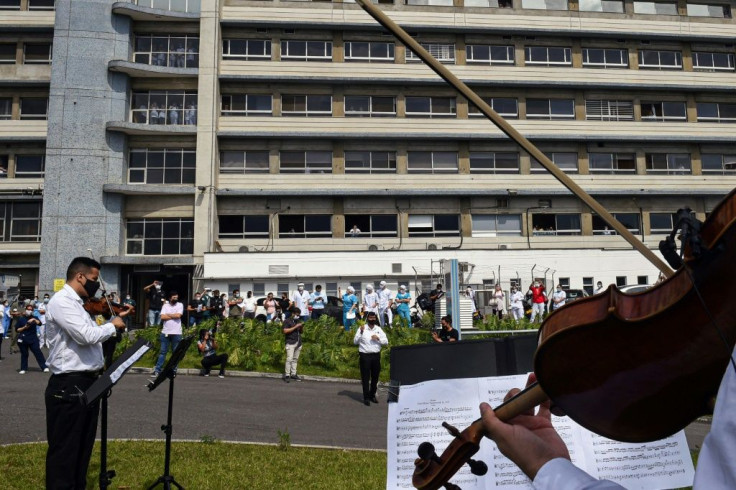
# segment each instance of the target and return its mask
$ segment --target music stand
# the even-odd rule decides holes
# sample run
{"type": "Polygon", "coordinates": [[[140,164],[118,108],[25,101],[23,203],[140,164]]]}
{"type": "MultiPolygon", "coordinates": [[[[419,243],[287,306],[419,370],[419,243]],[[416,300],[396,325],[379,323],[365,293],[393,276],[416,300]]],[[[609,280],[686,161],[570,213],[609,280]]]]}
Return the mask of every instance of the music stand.
{"type": "MultiPolygon", "coordinates": [[[[102,397],[101,417],[100,470],[99,481],[100,489],[105,490],[111,483],[111,479],[116,475],[114,470],[107,470],[107,420],[108,410],[107,401],[111,394],[112,387],[118,382],[129,368],[151,349],[152,345],[142,337],[131,347],[120,355],[116,361],[110,365],[112,352],[108,352],[106,363],[109,367],[87,390],[80,398],[81,402],[87,406],[91,405],[102,397]]],[[[113,349],[116,342],[113,342],[113,349]]]]}
{"type": "Polygon", "coordinates": [[[194,336],[192,335],[182,339],[179,343],[161,372],[155,379],[149,382],[148,387],[149,391],[152,391],[166,379],[169,379],[168,407],[167,416],[167,423],[161,426],[161,430],[166,434],[164,474],[157,479],[155,483],[148,487],[148,490],[155,488],[159,483],[163,484],[163,488],[170,490],[172,485],[181,490],[184,488],[170,474],[170,460],[171,446],[172,424],[173,400],[174,380],[176,373],[175,371],[179,363],[184,357],[186,353],[193,341],[194,336]]]}

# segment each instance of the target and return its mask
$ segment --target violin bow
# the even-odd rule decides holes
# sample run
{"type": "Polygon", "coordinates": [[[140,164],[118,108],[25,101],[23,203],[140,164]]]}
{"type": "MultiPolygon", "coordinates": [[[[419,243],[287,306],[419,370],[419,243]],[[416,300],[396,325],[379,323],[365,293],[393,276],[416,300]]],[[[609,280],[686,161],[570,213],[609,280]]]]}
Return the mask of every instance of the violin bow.
{"type": "Polygon", "coordinates": [[[498,114],[479,96],[447,68],[438,61],[402,28],[392,20],[388,16],[369,0],[355,0],[357,4],[419,57],[427,65],[458,92],[472,103],[496,126],[533,157],[562,184],[602,218],[607,223],[668,278],[673,274],[673,270],[640,240],[634,235],[597,201],[554,164],[546,155],[498,114]]]}

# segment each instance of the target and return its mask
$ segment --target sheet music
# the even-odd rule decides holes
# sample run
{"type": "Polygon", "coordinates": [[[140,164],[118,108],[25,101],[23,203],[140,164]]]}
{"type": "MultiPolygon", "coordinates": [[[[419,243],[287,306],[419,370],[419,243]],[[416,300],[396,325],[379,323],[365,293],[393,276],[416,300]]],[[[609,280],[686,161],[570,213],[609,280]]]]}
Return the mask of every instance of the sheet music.
{"type": "Polygon", "coordinates": [[[120,379],[127,369],[140,359],[151,347],[147,345],[143,345],[124,362],[114,371],[110,375],[111,383],[114,384],[120,379]]]}
{"type": "MultiPolygon", "coordinates": [[[[387,489],[413,489],[411,480],[419,444],[428,441],[434,444],[438,456],[454,438],[440,425],[444,421],[462,430],[479,417],[479,405],[482,400],[496,407],[511,388],[525,386],[527,375],[430,381],[401,387],[398,402],[389,404],[388,443],[388,470],[387,489]]],[[[692,484],[694,472],[684,431],[661,441],[635,444],[613,441],[591,433],[567,417],[552,416],[552,422],[569,448],[572,462],[595,477],[615,481],[629,490],[653,490],[688,486],[692,484]]],[[[503,456],[491,440],[484,438],[474,459],[486,462],[490,471],[484,476],[474,476],[466,464],[450,481],[465,490],[477,489],[532,490],[531,482],[509,459],[503,456]]]]}

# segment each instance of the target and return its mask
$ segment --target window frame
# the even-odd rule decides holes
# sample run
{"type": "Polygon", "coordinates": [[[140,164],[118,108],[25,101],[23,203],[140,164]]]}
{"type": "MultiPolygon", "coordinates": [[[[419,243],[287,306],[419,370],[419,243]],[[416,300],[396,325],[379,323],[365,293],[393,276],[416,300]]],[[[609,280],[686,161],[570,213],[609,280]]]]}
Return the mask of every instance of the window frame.
{"type": "Polygon", "coordinates": [[[267,150],[221,150],[219,158],[219,175],[241,175],[257,173],[262,174],[270,173],[270,152],[267,150]],[[225,153],[229,153],[234,155],[240,153],[243,157],[242,167],[223,167],[223,162],[225,162],[225,153]],[[248,166],[249,155],[254,158],[260,161],[253,162],[253,166],[248,166]],[[260,160],[265,154],[265,167],[262,166],[260,160]]]}
{"type": "Polygon", "coordinates": [[[643,100],[640,102],[641,116],[641,121],[646,122],[687,122],[687,111],[686,102],[682,101],[651,101],[643,100]],[[675,108],[675,104],[677,104],[681,110],[681,115],[669,115],[673,108],[675,108]],[[645,106],[651,106],[651,108],[646,108],[648,112],[651,112],[651,115],[645,115],[645,106]]]}
{"type": "Polygon", "coordinates": [[[509,214],[473,213],[471,216],[471,236],[474,238],[494,238],[506,236],[522,236],[522,223],[521,214],[509,214]],[[518,224],[518,230],[507,230],[499,229],[499,218],[511,218],[513,217],[517,218],[518,224]],[[481,217],[486,218],[492,217],[494,222],[492,230],[480,230],[476,225],[477,218],[480,219],[481,217]]]}
{"type": "Polygon", "coordinates": [[[647,152],[645,155],[645,164],[646,174],[683,175],[692,175],[692,159],[690,153],[676,153],[672,152],[668,153],[651,153],[647,152]],[[678,164],[677,159],[684,156],[687,156],[688,162],[688,166],[684,168],[673,168],[673,166],[678,164]],[[666,168],[654,168],[654,164],[661,165],[662,162],[655,162],[654,157],[659,158],[664,155],[666,168]]]}
{"type": "Polygon", "coordinates": [[[733,53],[708,52],[698,51],[692,52],[693,71],[732,71],[736,70],[736,64],[733,53]],[[716,60],[718,56],[725,56],[726,65],[724,66],[716,65],[716,60]],[[702,57],[704,62],[709,55],[711,59],[711,64],[706,66],[700,64],[702,57]]]}
{"type": "MultiPolygon", "coordinates": [[[[456,43],[424,42],[419,42],[420,45],[427,51],[438,61],[443,64],[456,64],[456,43]]],[[[422,60],[409,49],[406,49],[405,61],[408,63],[422,63],[422,60]]]]}
{"type": "Polygon", "coordinates": [[[457,174],[459,170],[459,156],[457,151],[447,150],[411,150],[407,152],[407,174],[457,174]],[[453,155],[455,158],[455,164],[454,168],[447,168],[440,166],[440,162],[437,161],[439,157],[453,155]],[[412,168],[412,156],[415,160],[415,167],[419,162],[415,159],[427,154],[429,154],[429,168],[419,167],[412,168]]]}
{"type": "Polygon", "coordinates": [[[128,183],[132,185],[194,185],[196,182],[196,149],[188,148],[131,148],[128,152],[128,159],[127,163],[128,175],[127,174],[128,183]],[[145,165],[141,167],[133,167],[132,162],[136,154],[145,154],[145,165]],[[168,155],[180,155],[179,160],[179,166],[172,165],[168,155]],[[152,154],[160,154],[160,164],[149,164],[152,154]],[[148,177],[159,171],[162,178],[160,182],[148,177]],[[178,174],[178,180],[167,181],[167,177],[178,174]],[[186,165],[187,158],[184,156],[194,157],[190,166],[186,165]],[[136,180],[133,176],[140,174],[143,180],[136,180]],[[188,174],[189,178],[185,179],[188,174]]]}
{"type": "Polygon", "coordinates": [[[124,254],[128,256],[158,256],[181,255],[190,255],[193,253],[194,233],[194,218],[128,218],[125,222],[125,249],[124,254]],[[170,237],[165,236],[164,229],[172,227],[167,225],[178,224],[178,236],[170,237]],[[142,224],[142,233],[140,237],[130,237],[131,225],[142,224]],[[163,253],[165,244],[172,244],[170,243],[177,240],[177,253],[163,253]],[[159,242],[158,249],[160,253],[147,253],[147,242],[154,243],[159,242]],[[160,236],[147,236],[146,225],[150,225],[153,231],[160,224],[160,236]],[[182,236],[185,225],[191,225],[192,236],[182,236]],[[137,243],[140,247],[140,252],[130,251],[137,243]]]}
{"type": "Polygon", "coordinates": [[[223,40],[223,50],[222,54],[223,60],[242,60],[246,61],[255,60],[272,60],[272,41],[269,39],[246,39],[228,38],[223,40]],[[234,41],[237,42],[245,42],[245,54],[232,54],[232,45],[234,41]],[[255,51],[256,46],[255,43],[263,43],[262,54],[255,51]],[[254,53],[250,53],[251,49],[253,49],[254,53]]]}
{"type": "Polygon", "coordinates": [[[284,174],[309,174],[313,173],[326,174],[331,174],[333,171],[333,160],[334,156],[331,150],[324,151],[322,150],[281,150],[279,153],[279,173],[284,174]],[[295,156],[299,154],[303,154],[303,166],[299,167],[295,166],[291,167],[283,167],[283,158],[285,154],[292,156],[295,156]],[[310,166],[309,158],[323,157],[328,154],[330,155],[329,164],[329,168],[325,163],[324,166],[317,166],[315,163],[314,166],[310,166]]]}
{"type": "Polygon", "coordinates": [[[638,65],[639,69],[654,70],[683,70],[683,57],[681,51],[669,50],[645,49],[641,49],[637,51],[638,61],[638,65]],[[662,55],[674,54],[674,64],[662,64],[662,55]],[[645,62],[645,58],[649,55],[652,55],[656,53],[657,63],[645,62]]]}
{"type": "Polygon", "coordinates": [[[224,117],[251,116],[273,116],[273,95],[269,94],[221,94],[221,103],[220,114],[224,117]],[[270,109],[248,109],[250,99],[255,98],[263,98],[268,97],[270,104],[270,109]],[[243,110],[232,109],[235,105],[233,101],[235,98],[243,98],[242,102],[243,110]],[[227,97],[229,100],[229,105],[230,109],[225,110],[225,102],[227,97]]]}
{"type": "MultiPolygon", "coordinates": [[[[22,201],[7,201],[0,204],[0,208],[3,208],[3,220],[0,239],[5,242],[40,242],[42,233],[42,201],[34,200],[22,201]],[[37,205],[36,212],[34,216],[21,216],[18,214],[27,214],[18,212],[17,207],[28,206],[37,205]],[[35,222],[35,226],[36,232],[32,234],[24,233],[20,234],[18,228],[22,229],[24,224],[35,222]]],[[[32,223],[30,227],[35,227],[32,223]]]]}
{"type": "Polygon", "coordinates": [[[250,215],[218,215],[218,239],[268,239],[270,236],[270,227],[271,219],[270,215],[264,215],[252,214],[250,215]],[[233,218],[233,222],[238,221],[234,218],[240,218],[240,223],[242,226],[242,231],[238,232],[230,232],[222,233],[224,218],[233,218]],[[264,232],[262,228],[257,231],[250,231],[251,228],[256,228],[264,223],[258,223],[265,219],[266,228],[264,232]],[[247,225],[250,220],[251,224],[247,225]]]}
{"type": "Polygon", "coordinates": [[[278,238],[282,239],[301,238],[299,239],[320,238],[331,238],[333,234],[332,215],[319,213],[312,214],[279,214],[279,221],[278,238]],[[285,232],[282,230],[283,218],[287,217],[287,218],[295,220],[301,215],[302,220],[302,227],[300,232],[294,229],[293,233],[291,230],[285,232]],[[308,221],[318,219],[328,219],[330,224],[329,227],[329,231],[308,229],[308,221]]]}
{"type": "Polygon", "coordinates": [[[23,53],[22,64],[43,64],[48,65],[52,63],[53,49],[53,44],[50,42],[46,43],[38,42],[23,42],[23,53]],[[28,57],[28,46],[34,47],[41,46],[48,46],[48,55],[46,58],[30,59],[28,57]]]}
{"type": "MultiPolygon", "coordinates": [[[[514,97],[481,97],[483,101],[487,103],[492,109],[505,119],[519,119],[519,106],[518,99],[514,97]],[[513,101],[515,106],[515,110],[513,113],[500,110],[496,107],[503,101],[506,102],[513,101]]],[[[483,113],[472,103],[469,102],[468,107],[468,118],[479,117],[485,117],[483,113]]]]}
{"type": "Polygon", "coordinates": [[[540,120],[575,120],[575,106],[574,99],[548,98],[526,98],[526,119],[531,120],[535,119],[540,120]],[[529,111],[530,102],[534,102],[538,101],[541,102],[546,101],[547,109],[548,110],[546,114],[542,113],[536,113],[530,114],[529,111]],[[570,104],[571,113],[559,114],[553,114],[553,106],[554,102],[566,102],[570,104]]]}
{"type": "Polygon", "coordinates": [[[627,48],[605,48],[583,47],[582,50],[582,64],[583,68],[593,68],[616,69],[625,69],[629,67],[629,53],[627,48]],[[590,59],[591,51],[602,51],[603,58],[603,62],[591,62],[590,59]],[[621,61],[619,62],[608,61],[608,58],[613,55],[613,51],[617,51],[620,56],[621,61]]]}
{"type": "Polygon", "coordinates": [[[359,95],[358,95],[353,94],[344,96],[344,109],[345,117],[395,117],[397,113],[396,106],[397,108],[397,98],[394,96],[359,95]],[[368,98],[368,110],[348,110],[348,98],[368,98]],[[393,110],[390,112],[383,112],[374,110],[375,100],[378,99],[392,99],[393,110]]]}
{"type": "Polygon", "coordinates": [[[280,41],[281,51],[281,61],[294,61],[317,62],[331,62],[333,59],[333,42],[325,40],[307,40],[283,39],[280,41]],[[319,55],[314,54],[310,54],[310,47],[322,43],[322,50],[323,54],[319,55]],[[295,50],[299,45],[303,45],[304,50],[304,54],[289,54],[289,51],[295,50]]]}
{"type": "Polygon", "coordinates": [[[395,62],[395,43],[387,41],[344,41],[344,49],[345,53],[344,58],[345,62],[391,63],[395,62]],[[368,44],[368,56],[353,56],[353,44],[368,44]],[[373,49],[379,45],[386,45],[386,56],[373,56],[373,49]]]}
{"type": "Polygon", "coordinates": [[[589,168],[589,172],[592,174],[626,174],[630,175],[637,173],[636,164],[636,153],[612,152],[588,152],[589,168]],[[591,155],[610,155],[610,168],[594,168],[591,164],[591,155]],[[623,169],[619,168],[621,161],[626,160],[622,156],[632,157],[630,158],[633,163],[633,168],[629,169],[627,168],[623,169]]]}
{"type": "Polygon", "coordinates": [[[365,223],[367,219],[368,226],[363,225],[359,226],[360,232],[360,237],[373,238],[393,238],[398,237],[399,232],[398,227],[398,214],[346,214],[344,215],[345,219],[345,236],[349,238],[353,223],[357,225],[356,220],[365,223]],[[375,230],[374,219],[386,218],[389,217],[394,217],[394,227],[393,231],[389,230],[375,230]]]}
{"type": "Polygon", "coordinates": [[[155,66],[171,68],[198,68],[199,64],[199,36],[188,34],[137,34],[134,40],[132,58],[135,63],[139,63],[151,66],[155,66]],[[139,42],[148,40],[150,50],[138,50],[139,42]],[[154,49],[161,40],[165,40],[166,44],[166,51],[154,49]],[[183,42],[184,50],[181,52],[174,47],[175,42],[183,42]],[[190,51],[191,46],[196,46],[196,50],[190,51]],[[147,61],[143,60],[147,57],[147,61]]]}
{"type": "Polygon", "coordinates": [[[45,154],[15,154],[15,178],[41,178],[41,179],[45,177],[45,154]],[[20,171],[19,169],[20,165],[19,164],[20,160],[26,158],[40,158],[40,163],[41,171],[20,171]]]}
{"type": "Polygon", "coordinates": [[[397,158],[396,151],[370,150],[344,150],[345,172],[347,174],[395,174],[397,170],[397,158]],[[349,153],[368,153],[368,167],[355,167],[347,165],[350,158],[349,153]],[[374,154],[386,154],[387,167],[382,167],[374,168],[374,154]]]}
{"type": "MultiPolygon", "coordinates": [[[[567,174],[575,174],[579,173],[579,155],[575,152],[570,151],[568,152],[560,151],[558,152],[544,152],[545,155],[562,171],[567,174]],[[562,158],[566,158],[570,155],[574,155],[575,168],[565,167],[561,167],[559,164],[562,158]]],[[[544,173],[548,172],[546,168],[541,165],[534,157],[530,155],[530,174],[544,173]]]]}
{"type": "Polygon", "coordinates": [[[520,157],[518,152],[504,151],[481,151],[471,150],[469,153],[469,174],[520,174],[520,157]],[[503,156],[513,155],[515,158],[516,168],[498,167],[498,155],[505,155],[503,156]],[[473,165],[474,158],[481,158],[484,156],[490,157],[492,161],[492,166],[486,167],[475,167],[473,165]],[[489,170],[482,170],[483,168],[487,168],[489,170]]]}
{"type": "Polygon", "coordinates": [[[513,66],[515,63],[515,49],[513,45],[494,45],[472,44],[466,44],[466,64],[470,65],[474,64],[489,65],[509,65],[513,66]],[[494,49],[503,48],[506,50],[506,59],[496,59],[493,57],[494,49]],[[488,54],[488,58],[476,58],[476,50],[478,55],[482,54],[481,51],[485,48],[487,48],[488,54]]]}
{"type": "Polygon", "coordinates": [[[696,102],[697,122],[735,123],[736,123],[736,102],[732,103],[720,102],[696,102]],[[701,112],[706,104],[709,105],[714,106],[718,115],[712,116],[701,116],[701,112]],[[732,115],[728,117],[720,115],[725,109],[729,109],[729,111],[732,115]]]}
{"type": "Polygon", "coordinates": [[[593,99],[585,99],[585,106],[586,120],[607,121],[634,121],[634,100],[593,99]],[[595,110],[600,114],[594,114],[595,110]]]}
{"type": "Polygon", "coordinates": [[[325,117],[332,116],[333,112],[333,99],[331,94],[281,94],[281,117],[325,117]],[[310,109],[310,102],[315,103],[315,98],[323,98],[325,97],[329,97],[330,107],[329,111],[310,109]],[[290,97],[294,99],[293,103],[294,107],[298,106],[297,98],[303,98],[304,100],[303,104],[304,110],[285,110],[285,97],[290,97]]]}
{"type": "Polygon", "coordinates": [[[525,46],[524,50],[525,54],[525,65],[534,66],[572,66],[571,48],[562,46],[525,46]],[[553,51],[555,52],[560,50],[564,61],[551,61],[550,58],[553,51]],[[535,54],[539,55],[543,54],[543,56],[537,60],[533,59],[535,54]]]}
{"type": "MultiPolygon", "coordinates": [[[[130,121],[137,124],[154,125],[197,126],[198,112],[198,90],[164,90],[132,91],[131,98],[130,121]],[[182,107],[177,107],[175,111],[177,112],[177,123],[171,123],[172,114],[171,103],[169,103],[169,98],[182,97],[182,107]],[[153,109],[151,103],[151,97],[164,97],[164,107],[153,109]],[[153,112],[159,113],[164,112],[164,122],[153,123],[153,112]],[[144,108],[136,108],[135,104],[141,97],[145,97],[147,101],[144,108]],[[194,105],[194,109],[187,107],[187,102],[194,105]],[[182,120],[178,122],[179,114],[182,120]]],[[[160,115],[158,118],[160,122],[160,115]]]]}
{"type": "Polygon", "coordinates": [[[410,118],[422,117],[437,118],[453,118],[457,117],[457,98],[453,96],[405,96],[405,117],[410,118]],[[409,98],[414,102],[420,102],[421,99],[428,103],[428,111],[421,112],[409,111],[409,98]],[[438,106],[440,101],[447,101],[450,112],[435,112],[435,107],[438,106]]]}
{"type": "Polygon", "coordinates": [[[736,174],[736,153],[731,154],[725,153],[719,153],[701,152],[701,170],[704,175],[732,175],[736,174]],[[707,168],[704,161],[704,157],[706,158],[711,156],[718,156],[720,161],[720,169],[707,168]]]}
{"type": "MultiPolygon", "coordinates": [[[[613,217],[625,226],[627,230],[633,234],[640,234],[642,230],[642,220],[640,212],[612,212],[613,217]],[[625,221],[627,217],[635,217],[635,219],[638,223],[636,227],[632,228],[628,227],[625,221]]],[[[601,218],[597,214],[593,213],[592,218],[592,232],[594,236],[599,236],[620,235],[617,231],[611,227],[601,218]]]]}
{"type": "Polygon", "coordinates": [[[408,214],[408,237],[411,238],[434,237],[456,237],[460,236],[460,229],[461,225],[460,214],[446,213],[438,214],[408,214]],[[450,217],[452,216],[456,217],[457,221],[457,230],[443,229],[437,231],[437,217],[450,217]],[[422,221],[429,221],[425,218],[429,217],[431,222],[429,231],[416,231],[412,232],[412,228],[422,228],[415,223],[412,227],[412,221],[419,221],[420,216],[425,219],[422,221]]]}

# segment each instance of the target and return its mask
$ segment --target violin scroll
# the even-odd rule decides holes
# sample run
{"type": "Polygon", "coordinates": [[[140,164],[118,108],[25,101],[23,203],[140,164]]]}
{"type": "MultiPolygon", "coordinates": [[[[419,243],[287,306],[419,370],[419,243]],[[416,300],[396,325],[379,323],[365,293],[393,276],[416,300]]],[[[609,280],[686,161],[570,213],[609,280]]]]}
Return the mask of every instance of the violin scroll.
{"type": "Polygon", "coordinates": [[[124,312],[130,312],[127,314],[131,314],[135,312],[135,308],[129,305],[122,305],[118,303],[110,301],[105,298],[87,298],[84,302],[83,307],[90,315],[94,316],[101,315],[106,318],[119,315],[124,312]]]}

